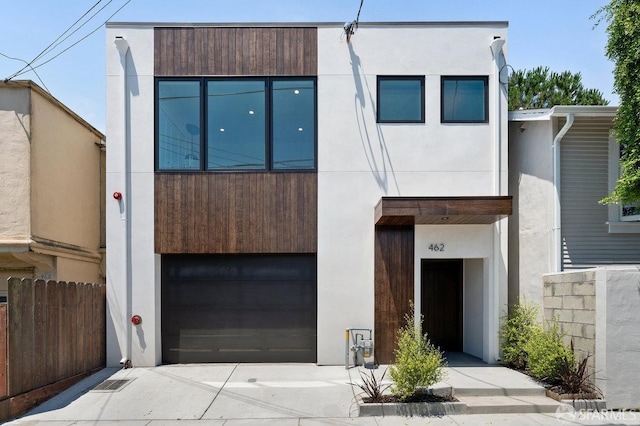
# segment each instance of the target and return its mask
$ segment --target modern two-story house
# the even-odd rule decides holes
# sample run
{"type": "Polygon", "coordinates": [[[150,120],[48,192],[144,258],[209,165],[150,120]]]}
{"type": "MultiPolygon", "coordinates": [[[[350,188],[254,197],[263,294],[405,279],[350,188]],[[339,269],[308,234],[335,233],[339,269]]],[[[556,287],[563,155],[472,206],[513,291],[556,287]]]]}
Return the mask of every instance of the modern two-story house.
{"type": "Polygon", "coordinates": [[[446,351],[463,351],[493,364],[498,358],[498,324],[507,302],[508,256],[508,219],[513,207],[508,192],[507,111],[505,69],[507,22],[468,22],[464,23],[362,23],[349,41],[342,24],[322,23],[282,24],[179,24],[113,23],[107,24],[107,130],[109,138],[107,170],[108,300],[108,364],[131,361],[135,366],[196,362],[311,362],[340,365],[345,360],[345,328],[373,329],[377,363],[392,363],[395,335],[412,303],[433,341],[446,351]]]}

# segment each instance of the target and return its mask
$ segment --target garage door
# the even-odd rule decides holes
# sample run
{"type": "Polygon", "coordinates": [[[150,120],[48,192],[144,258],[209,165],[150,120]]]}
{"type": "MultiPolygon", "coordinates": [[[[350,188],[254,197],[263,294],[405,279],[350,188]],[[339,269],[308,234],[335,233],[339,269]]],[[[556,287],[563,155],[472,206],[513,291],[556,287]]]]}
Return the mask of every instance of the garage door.
{"type": "Polygon", "coordinates": [[[293,256],[255,255],[162,255],[162,342],[164,363],[232,362],[316,362],[316,257],[307,255],[293,256]]]}

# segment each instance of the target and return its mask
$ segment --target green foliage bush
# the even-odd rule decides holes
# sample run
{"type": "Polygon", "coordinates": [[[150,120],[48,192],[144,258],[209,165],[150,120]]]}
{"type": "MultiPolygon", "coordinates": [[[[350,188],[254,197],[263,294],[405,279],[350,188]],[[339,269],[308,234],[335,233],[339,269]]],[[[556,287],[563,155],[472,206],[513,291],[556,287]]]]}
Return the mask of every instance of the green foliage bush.
{"type": "Polygon", "coordinates": [[[574,356],[572,351],[563,343],[563,336],[556,321],[550,321],[545,329],[539,326],[535,328],[529,340],[524,347],[527,354],[528,369],[531,374],[538,379],[553,382],[557,381],[564,365],[568,363],[574,365],[574,356]]]}
{"type": "Polygon", "coordinates": [[[395,364],[388,369],[394,383],[391,390],[403,400],[413,396],[420,387],[429,387],[436,383],[445,379],[446,375],[444,368],[446,364],[442,352],[431,343],[426,333],[422,335],[422,318],[417,327],[414,324],[414,308],[412,304],[410,311],[405,317],[405,324],[397,333],[397,348],[394,353],[396,358],[395,364]]]}
{"type": "Polygon", "coordinates": [[[606,55],[614,64],[614,92],[619,94],[619,105],[614,122],[614,131],[621,148],[621,175],[613,192],[600,202],[605,203],[630,204],[640,201],[640,119],[640,52],[640,2],[636,0],[611,0],[591,17],[596,20],[596,26],[604,19],[608,24],[607,29],[608,41],[606,47],[606,55]]]}
{"type": "Polygon", "coordinates": [[[502,353],[502,357],[505,362],[511,366],[518,369],[525,369],[527,366],[527,352],[525,348],[526,343],[530,340],[533,333],[541,328],[537,321],[538,313],[538,307],[527,301],[521,303],[513,306],[511,311],[503,320],[500,331],[500,336],[502,353]]]}

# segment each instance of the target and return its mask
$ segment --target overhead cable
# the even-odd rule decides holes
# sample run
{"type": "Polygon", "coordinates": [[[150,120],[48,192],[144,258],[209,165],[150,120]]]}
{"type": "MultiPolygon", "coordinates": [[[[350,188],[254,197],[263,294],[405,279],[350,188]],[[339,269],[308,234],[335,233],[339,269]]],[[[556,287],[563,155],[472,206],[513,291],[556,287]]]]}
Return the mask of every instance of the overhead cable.
{"type": "Polygon", "coordinates": [[[103,0],[99,0],[86,12],[77,20],[70,26],[57,38],[29,62],[23,61],[27,64],[23,68],[17,71],[14,75],[10,76],[7,80],[9,80],[13,78],[25,69],[31,66],[35,61],[48,52],[57,41],[61,38],[79,22],[99,4],[103,0]]]}
{"type": "MultiPolygon", "coordinates": [[[[20,61],[28,65],[34,73],[45,90],[50,93],[50,92],[46,85],[42,79],[36,71],[26,61],[22,59],[9,56],[4,54],[0,52],[0,55],[8,59],[20,61]]],[[[6,84],[9,80],[10,79],[5,79],[4,81],[6,84]]]]}
{"type": "Polygon", "coordinates": [[[361,0],[359,9],[355,20],[349,23],[349,22],[345,24],[344,29],[347,39],[347,43],[349,43],[352,35],[354,35],[359,25],[359,19],[362,8],[364,1],[365,0],[361,0]]]}
{"type": "MultiPolygon", "coordinates": [[[[32,71],[39,68],[55,59],[59,56],[78,44],[90,36],[103,27],[106,23],[129,3],[132,1],[128,0],[120,7],[103,22],[93,30],[63,50],[59,52],[51,58],[34,66],[30,66],[32,71]]],[[[6,79],[4,80],[7,81],[26,73],[30,70],[26,70],[24,66],[22,69],[6,79]]],[[[95,15],[94,15],[86,22],[89,22],[95,15]]]]}

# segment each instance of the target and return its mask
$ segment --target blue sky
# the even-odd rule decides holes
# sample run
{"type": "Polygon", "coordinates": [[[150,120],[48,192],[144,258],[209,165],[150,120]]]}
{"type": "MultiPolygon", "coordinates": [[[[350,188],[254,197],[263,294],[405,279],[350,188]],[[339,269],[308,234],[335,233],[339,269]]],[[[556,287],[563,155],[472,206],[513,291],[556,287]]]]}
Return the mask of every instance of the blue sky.
{"type": "MultiPolygon", "coordinates": [[[[364,0],[360,22],[399,21],[472,21],[485,20],[509,22],[508,62],[515,69],[529,69],[540,65],[548,66],[555,71],[582,72],[584,86],[601,90],[613,106],[618,104],[618,96],[612,93],[613,65],[603,56],[606,39],[605,24],[595,28],[590,16],[608,1],[601,0],[364,0]]],[[[117,22],[345,22],[355,19],[360,0],[131,0],[110,20],[117,22]]],[[[41,60],[45,61],[91,32],[97,31],[67,51],[36,70],[43,82],[52,94],[100,130],[105,129],[105,32],[103,23],[128,0],[102,0],[86,18],[105,6],[93,19],[41,60]]],[[[37,55],[95,4],[98,0],[29,0],[11,1],[3,0],[3,10],[0,16],[0,53],[29,61],[37,55]]],[[[20,69],[23,63],[0,56],[0,78],[4,79],[20,69]]],[[[43,85],[32,71],[16,78],[31,79],[43,85]]]]}

